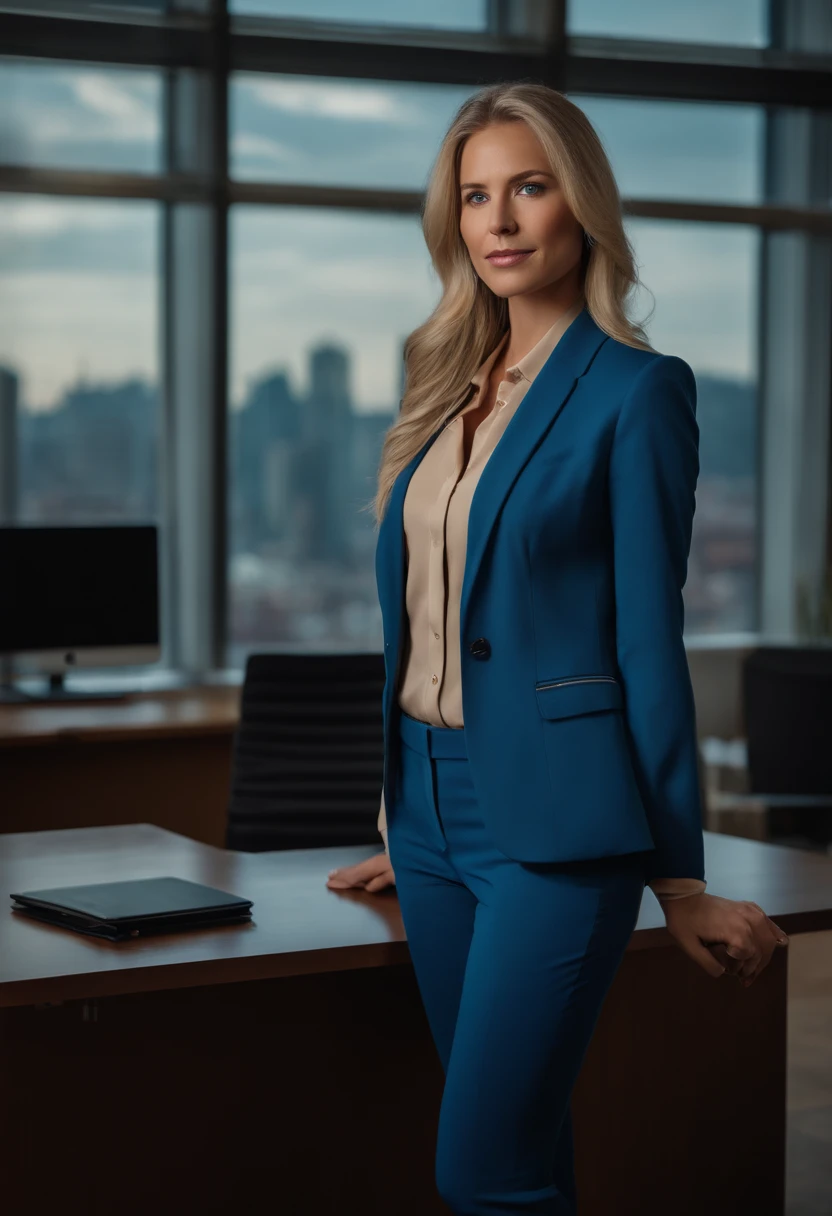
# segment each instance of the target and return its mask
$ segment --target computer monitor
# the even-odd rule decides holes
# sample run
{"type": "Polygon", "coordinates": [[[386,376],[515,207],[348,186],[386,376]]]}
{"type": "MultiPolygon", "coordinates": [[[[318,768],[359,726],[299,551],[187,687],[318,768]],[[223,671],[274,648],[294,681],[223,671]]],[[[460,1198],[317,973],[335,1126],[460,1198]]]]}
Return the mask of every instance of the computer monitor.
{"type": "MultiPolygon", "coordinates": [[[[65,674],[81,669],[154,663],[161,657],[159,615],[158,533],[156,524],[46,526],[22,524],[0,526],[0,656],[15,656],[49,678],[48,699],[83,699],[97,695],[64,688],[65,674]]],[[[30,700],[29,696],[5,684],[0,700],[30,700]]]]}

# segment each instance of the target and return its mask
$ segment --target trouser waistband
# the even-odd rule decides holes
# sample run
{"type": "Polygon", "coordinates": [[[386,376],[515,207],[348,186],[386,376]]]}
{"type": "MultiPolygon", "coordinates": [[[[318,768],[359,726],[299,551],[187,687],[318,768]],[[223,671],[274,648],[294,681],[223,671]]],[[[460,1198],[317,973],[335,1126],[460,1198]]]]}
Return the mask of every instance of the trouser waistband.
{"type": "Polygon", "coordinates": [[[399,731],[401,739],[411,748],[424,756],[431,756],[443,758],[467,758],[467,753],[464,729],[434,726],[416,719],[400,710],[400,720],[399,731]]]}

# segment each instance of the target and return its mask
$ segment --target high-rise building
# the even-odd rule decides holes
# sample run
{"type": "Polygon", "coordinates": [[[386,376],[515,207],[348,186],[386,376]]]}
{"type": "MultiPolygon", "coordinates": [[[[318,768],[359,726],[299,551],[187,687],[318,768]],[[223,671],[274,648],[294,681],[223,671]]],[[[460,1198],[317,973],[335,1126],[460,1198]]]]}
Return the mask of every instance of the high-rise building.
{"type": "Polygon", "coordinates": [[[0,366],[0,522],[12,522],[17,518],[19,501],[18,486],[18,417],[19,379],[15,372],[6,367],[0,366]]]}

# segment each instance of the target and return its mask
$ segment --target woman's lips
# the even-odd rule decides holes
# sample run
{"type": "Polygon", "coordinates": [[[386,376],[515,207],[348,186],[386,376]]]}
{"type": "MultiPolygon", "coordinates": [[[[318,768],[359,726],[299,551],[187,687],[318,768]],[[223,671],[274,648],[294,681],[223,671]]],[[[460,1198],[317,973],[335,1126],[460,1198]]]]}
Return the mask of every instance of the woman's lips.
{"type": "Polygon", "coordinates": [[[506,255],[491,255],[487,259],[491,265],[502,267],[509,267],[518,264],[530,256],[533,250],[512,252],[506,255]]]}

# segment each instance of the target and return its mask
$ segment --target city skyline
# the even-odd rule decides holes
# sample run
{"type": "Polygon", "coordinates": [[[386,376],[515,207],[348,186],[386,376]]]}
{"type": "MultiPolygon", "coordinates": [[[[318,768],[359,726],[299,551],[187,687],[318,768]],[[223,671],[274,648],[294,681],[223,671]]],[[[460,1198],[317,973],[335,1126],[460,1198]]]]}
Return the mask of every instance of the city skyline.
{"type": "MultiPolygon", "coordinates": [[[[373,494],[384,432],[395,417],[395,406],[377,414],[357,413],[350,393],[351,353],[347,347],[321,344],[307,349],[310,388],[300,392],[285,369],[276,368],[251,383],[244,406],[230,418],[228,445],[229,574],[233,609],[233,646],[268,640],[289,643],[305,639],[309,628],[347,642],[340,631],[345,620],[369,638],[377,608],[372,572],[373,528],[365,509],[373,494]]],[[[18,430],[21,523],[158,518],[161,423],[157,386],[131,379],[121,384],[76,386],[67,391],[62,408],[48,414],[21,412],[18,430]]],[[[692,548],[685,597],[689,632],[753,628],[757,548],[756,489],[757,401],[754,383],[697,375],[700,464],[692,548]]],[[[0,407],[14,410],[15,388],[7,369],[1,369],[0,407]]]]}
{"type": "MultiPolygon", "coordinates": [[[[88,391],[92,393],[110,392],[117,393],[127,385],[137,383],[155,392],[159,389],[158,378],[132,373],[110,378],[95,378],[82,370],[62,387],[56,400],[46,408],[38,408],[27,401],[25,393],[25,377],[12,362],[0,360],[0,374],[5,373],[13,377],[17,386],[17,409],[32,416],[53,415],[66,407],[68,400],[75,395],[88,391]]],[[[232,414],[239,414],[249,405],[259,386],[272,378],[287,377],[293,395],[301,398],[309,392],[309,383],[298,383],[293,377],[293,370],[280,362],[266,363],[249,377],[245,384],[243,396],[235,403],[229,397],[229,409],[232,414]]],[[[718,382],[741,389],[754,390],[756,382],[752,376],[714,376],[694,370],[698,382],[718,382]]],[[[369,418],[387,416],[396,411],[401,396],[397,393],[395,401],[379,404],[375,409],[360,409],[355,401],[350,401],[354,415],[369,418]]],[[[330,337],[308,343],[305,352],[307,358],[316,350],[329,346],[342,347],[330,337]]]]}

